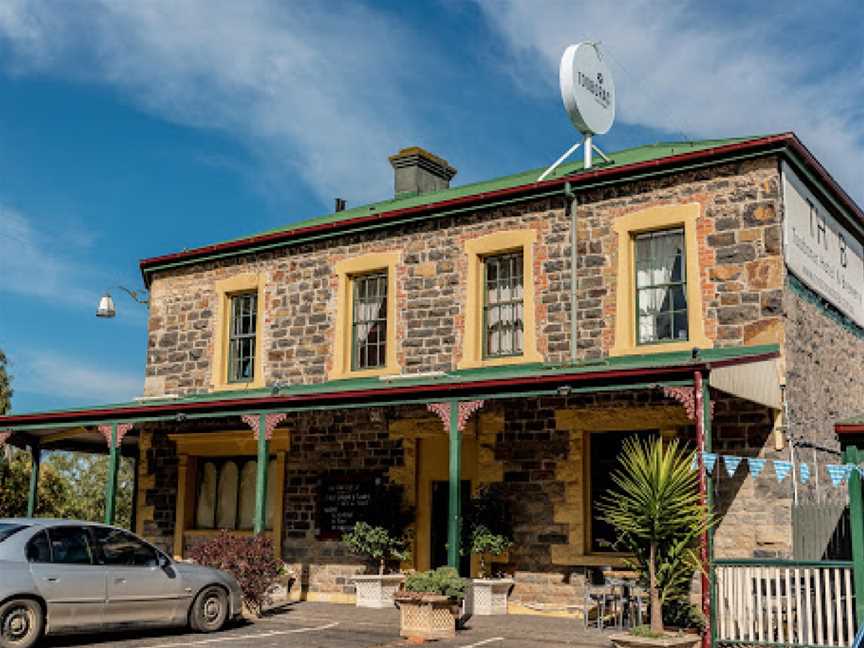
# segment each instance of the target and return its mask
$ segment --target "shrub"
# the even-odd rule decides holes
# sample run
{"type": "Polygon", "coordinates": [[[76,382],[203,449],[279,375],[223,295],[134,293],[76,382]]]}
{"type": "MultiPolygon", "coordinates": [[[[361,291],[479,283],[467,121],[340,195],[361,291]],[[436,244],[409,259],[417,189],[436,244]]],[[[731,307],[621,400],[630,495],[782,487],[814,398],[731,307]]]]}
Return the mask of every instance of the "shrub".
{"type": "Polygon", "coordinates": [[[694,630],[701,634],[705,627],[705,620],[704,616],[699,608],[691,603],[687,597],[677,597],[664,602],[663,609],[663,622],[665,626],[687,630],[694,630]]]}
{"type": "Polygon", "coordinates": [[[405,590],[409,592],[439,594],[454,599],[464,598],[465,582],[453,567],[441,567],[434,570],[412,573],[405,579],[405,590]]]}
{"type": "Polygon", "coordinates": [[[379,574],[383,574],[388,560],[407,560],[409,553],[406,547],[406,542],[404,538],[392,535],[385,527],[373,526],[365,522],[357,522],[351,532],[344,534],[341,539],[353,553],[367,556],[379,563],[379,574]]]}
{"type": "Polygon", "coordinates": [[[492,533],[486,526],[480,525],[473,529],[471,540],[471,553],[479,555],[480,559],[479,572],[479,577],[484,578],[488,576],[487,572],[486,555],[490,554],[494,556],[499,556],[508,550],[513,543],[509,538],[503,535],[492,533]]]}
{"type": "Polygon", "coordinates": [[[247,536],[238,536],[222,530],[216,537],[194,548],[190,553],[190,557],[197,563],[225,571],[233,575],[240,585],[244,604],[257,616],[261,616],[264,605],[269,602],[268,592],[285,570],[285,564],[274,557],[274,547],[271,539],[265,535],[247,536]]]}

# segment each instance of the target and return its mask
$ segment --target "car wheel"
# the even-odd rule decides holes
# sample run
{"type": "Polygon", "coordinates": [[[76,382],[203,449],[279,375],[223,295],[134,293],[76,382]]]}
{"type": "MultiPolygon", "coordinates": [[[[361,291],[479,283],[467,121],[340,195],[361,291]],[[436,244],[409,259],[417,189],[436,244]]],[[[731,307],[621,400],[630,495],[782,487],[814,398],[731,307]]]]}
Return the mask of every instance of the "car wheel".
{"type": "Polygon", "coordinates": [[[193,603],[190,615],[190,627],[199,632],[212,632],[220,630],[224,626],[229,614],[228,596],[223,588],[216,586],[210,586],[203,589],[198,595],[193,603]]]}
{"type": "Polygon", "coordinates": [[[41,636],[44,628],[44,620],[41,606],[35,601],[28,599],[13,599],[0,605],[0,648],[29,648],[35,644],[41,636]]]}

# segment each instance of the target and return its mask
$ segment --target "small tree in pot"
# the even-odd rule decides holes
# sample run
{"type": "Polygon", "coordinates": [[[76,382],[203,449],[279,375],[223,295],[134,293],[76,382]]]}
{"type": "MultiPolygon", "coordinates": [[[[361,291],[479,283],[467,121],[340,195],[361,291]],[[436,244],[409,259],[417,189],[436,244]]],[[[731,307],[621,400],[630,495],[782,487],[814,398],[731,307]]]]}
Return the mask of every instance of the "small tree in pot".
{"type": "Polygon", "coordinates": [[[370,514],[367,520],[357,522],[350,532],[343,534],[342,540],[353,553],[366,557],[377,564],[377,575],[358,575],[353,578],[356,590],[356,606],[373,608],[392,607],[394,595],[404,578],[396,568],[395,573],[386,574],[388,563],[407,560],[410,556],[409,543],[405,530],[413,518],[413,510],[403,506],[401,488],[394,485],[379,488],[369,507],[370,514]]]}
{"type": "Polygon", "coordinates": [[[512,545],[512,527],[508,504],[501,491],[494,486],[487,486],[480,489],[472,500],[466,513],[468,536],[464,541],[471,553],[477,555],[479,559],[478,578],[472,581],[471,605],[472,614],[483,615],[507,614],[507,598],[513,583],[512,579],[493,576],[488,559],[504,555],[512,545]]]}
{"type": "Polygon", "coordinates": [[[680,446],[677,440],[665,441],[659,438],[643,442],[635,436],[625,440],[619,458],[619,467],[610,475],[615,486],[602,498],[599,508],[604,520],[616,529],[619,538],[614,547],[632,555],[628,563],[648,590],[650,605],[650,628],[638,628],[632,635],[613,635],[613,643],[619,646],[650,643],[652,639],[666,645],[670,643],[695,644],[699,635],[669,637],[664,631],[664,603],[686,596],[694,572],[702,568],[697,549],[699,536],[708,528],[708,518],[700,500],[697,473],[692,469],[693,453],[680,446]]]}

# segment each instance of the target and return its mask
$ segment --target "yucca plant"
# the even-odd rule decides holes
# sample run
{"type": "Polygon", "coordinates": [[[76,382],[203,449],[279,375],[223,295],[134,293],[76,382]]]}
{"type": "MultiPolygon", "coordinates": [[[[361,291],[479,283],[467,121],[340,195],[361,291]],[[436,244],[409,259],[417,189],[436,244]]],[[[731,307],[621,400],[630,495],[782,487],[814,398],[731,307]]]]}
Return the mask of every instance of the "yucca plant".
{"type": "Polygon", "coordinates": [[[618,458],[619,466],[610,476],[615,486],[602,497],[599,507],[603,519],[615,528],[619,536],[615,548],[633,554],[628,562],[647,586],[650,599],[650,622],[652,632],[663,633],[663,603],[687,592],[693,572],[702,568],[697,549],[699,536],[707,528],[708,518],[700,501],[697,472],[692,469],[693,453],[680,445],[677,440],[664,441],[660,439],[641,441],[637,436],[625,440],[618,458]]]}

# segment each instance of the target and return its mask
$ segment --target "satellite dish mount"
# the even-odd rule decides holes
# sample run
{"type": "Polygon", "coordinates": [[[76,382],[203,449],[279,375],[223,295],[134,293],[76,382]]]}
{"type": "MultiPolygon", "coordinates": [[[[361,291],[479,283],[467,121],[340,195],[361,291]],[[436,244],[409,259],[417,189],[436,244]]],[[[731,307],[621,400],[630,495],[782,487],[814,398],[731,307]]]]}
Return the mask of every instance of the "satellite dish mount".
{"type": "Polygon", "coordinates": [[[580,147],[583,146],[583,169],[590,169],[593,165],[593,153],[595,152],[607,162],[611,161],[593,142],[593,136],[605,134],[611,128],[615,115],[615,87],[611,72],[602,57],[597,43],[585,41],[575,45],[569,45],[560,59],[559,78],[562,101],[572,123],[583,134],[583,139],[572,146],[560,157],[538,178],[538,182],[543,180],[580,147]]]}

